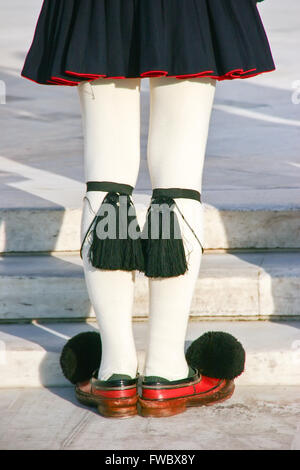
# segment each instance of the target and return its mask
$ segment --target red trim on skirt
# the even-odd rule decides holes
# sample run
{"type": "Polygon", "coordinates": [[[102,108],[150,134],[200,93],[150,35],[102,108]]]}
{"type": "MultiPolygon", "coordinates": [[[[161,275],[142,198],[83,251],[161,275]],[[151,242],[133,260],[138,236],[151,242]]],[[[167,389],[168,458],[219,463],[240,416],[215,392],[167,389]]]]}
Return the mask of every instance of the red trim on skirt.
{"type": "MultiPolygon", "coordinates": [[[[139,77],[111,76],[96,74],[82,73],[66,70],[65,73],[71,76],[80,77],[84,80],[77,80],[79,81],[65,79],[60,77],[52,76],[47,82],[47,84],[74,86],[79,85],[83,81],[92,81],[100,78],[107,79],[145,78],[156,77],[167,77],[180,79],[184,79],[200,77],[207,77],[215,79],[219,81],[225,80],[242,79],[253,77],[263,73],[271,72],[275,70],[275,68],[270,70],[258,72],[257,73],[255,68],[250,70],[236,69],[232,70],[221,76],[215,75],[213,70],[203,71],[195,74],[173,75],[168,75],[168,71],[158,70],[152,70],[141,73],[139,77]]],[[[22,76],[36,83],[41,84],[41,82],[38,82],[22,74],[22,76]]]]}

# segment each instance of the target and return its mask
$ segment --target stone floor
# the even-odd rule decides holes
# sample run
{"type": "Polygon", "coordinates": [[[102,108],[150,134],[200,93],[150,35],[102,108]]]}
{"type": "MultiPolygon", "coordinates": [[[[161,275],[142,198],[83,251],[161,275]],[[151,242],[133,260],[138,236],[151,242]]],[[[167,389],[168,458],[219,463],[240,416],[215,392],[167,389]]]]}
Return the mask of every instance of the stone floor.
{"type": "Polygon", "coordinates": [[[185,413],[167,418],[143,418],[139,416],[127,419],[109,419],[102,417],[95,411],[77,403],[72,388],[30,389],[0,390],[0,411],[1,415],[0,434],[0,449],[9,449],[14,450],[27,449],[63,449],[68,450],[72,449],[136,450],[142,449],[157,450],[185,450],[189,449],[210,450],[300,450],[300,387],[247,387],[239,386],[233,396],[228,402],[210,407],[190,408],[185,413]]]}

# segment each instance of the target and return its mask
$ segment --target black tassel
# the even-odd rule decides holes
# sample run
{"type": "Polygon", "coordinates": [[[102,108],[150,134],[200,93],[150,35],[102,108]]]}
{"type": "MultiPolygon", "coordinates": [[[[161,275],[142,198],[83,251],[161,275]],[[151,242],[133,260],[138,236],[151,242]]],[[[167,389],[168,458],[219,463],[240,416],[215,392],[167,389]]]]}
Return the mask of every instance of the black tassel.
{"type": "Polygon", "coordinates": [[[159,196],[151,199],[151,204],[148,210],[145,224],[142,233],[142,241],[145,263],[145,275],[148,277],[171,277],[180,275],[185,273],[188,269],[184,247],[177,215],[174,210],[175,203],[173,198],[166,196],[159,196]]]}
{"type": "Polygon", "coordinates": [[[135,270],[144,271],[144,258],[141,239],[141,231],[137,220],[136,211],[129,195],[121,194],[117,192],[108,192],[104,199],[100,208],[100,214],[96,215],[91,232],[91,244],[88,253],[88,258],[93,267],[98,268],[112,270],[121,270],[130,271],[135,270]],[[110,204],[113,209],[113,220],[110,216],[112,213],[106,210],[101,210],[103,203],[110,204]],[[108,221],[101,226],[99,224],[105,219],[108,221]],[[113,228],[112,234],[109,232],[113,228]]]}

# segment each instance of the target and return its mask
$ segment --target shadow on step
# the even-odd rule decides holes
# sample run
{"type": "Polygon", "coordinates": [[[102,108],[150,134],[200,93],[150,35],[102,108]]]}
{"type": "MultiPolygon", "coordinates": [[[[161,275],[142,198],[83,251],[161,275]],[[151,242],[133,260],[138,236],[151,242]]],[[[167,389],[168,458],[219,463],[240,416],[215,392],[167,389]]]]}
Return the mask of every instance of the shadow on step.
{"type": "MultiPolygon", "coordinates": [[[[218,315],[237,316],[266,318],[275,323],[280,317],[289,320],[300,317],[300,203],[299,180],[300,175],[299,144],[299,114],[292,100],[290,91],[270,86],[264,86],[258,81],[224,83],[217,87],[214,112],[213,110],[203,177],[203,202],[218,210],[211,218],[207,228],[205,239],[207,248],[236,249],[228,258],[228,265],[218,266],[218,258],[212,253],[212,276],[225,275],[224,289],[218,292],[211,290],[206,306],[202,303],[200,291],[194,304],[195,314],[197,306],[208,316],[213,313],[215,302],[224,305],[224,312],[218,311],[218,315]],[[250,253],[243,253],[242,249],[247,249],[250,253]],[[287,251],[280,254],[280,248],[287,251]]],[[[203,287],[210,288],[203,278],[203,287]]]]}

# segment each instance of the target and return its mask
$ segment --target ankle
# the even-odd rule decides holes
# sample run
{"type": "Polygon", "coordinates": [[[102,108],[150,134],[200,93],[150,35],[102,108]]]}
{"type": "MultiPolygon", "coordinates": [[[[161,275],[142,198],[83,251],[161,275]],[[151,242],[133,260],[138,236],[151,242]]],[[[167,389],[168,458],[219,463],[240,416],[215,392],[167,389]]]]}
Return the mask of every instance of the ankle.
{"type": "Polygon", "coordinates": [[[120,379],[122,375],[125,379],[133,378],[131,379],[136,378],[138,370],[137,369],[137,364],[133,364],[131,365],[127,365],[127,367],[121,366],[117,366],[117,365],[105,368],[99,368],[97,379],[102,381],[111,380],[118,375],[120,379]]]}
{"type": "Polygon", "coordinates": [[[174,367],[157,367],[145,366],[144,373],[143,372],[144,377],[157,377],[165,379],[169,381],[174,381],[183,379],[187,378],[190,374],[190,369],[188,363],[184,364],[180,367],[176,366],[176,370],[174,367]]]}

